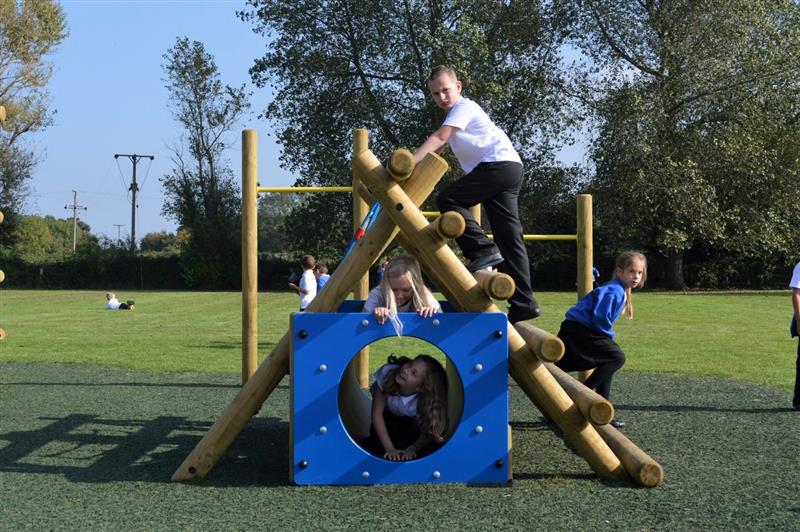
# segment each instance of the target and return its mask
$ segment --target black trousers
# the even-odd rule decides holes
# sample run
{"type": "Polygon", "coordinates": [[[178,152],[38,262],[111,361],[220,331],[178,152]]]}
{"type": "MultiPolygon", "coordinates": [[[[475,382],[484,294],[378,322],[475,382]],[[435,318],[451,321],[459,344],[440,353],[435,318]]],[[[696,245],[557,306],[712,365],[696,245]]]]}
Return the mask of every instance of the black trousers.
{"type": "Polygon", "coordinates": [[[569,320],[563,320],[558,334],[565,346],[565,354],[555,365],[565,371],[584,371],[590,369],[595,369],[593,373],[584,383],[588,388],[593,389],[606,399],[610,399],[610,390],[614,373],[625,364],[625,356],[617,343],[612,339],[575,321],[569,320]]]}
{"type": "Polygon", "coordinates": [[[455,240],[466,257],[470,259],[499,252],[505,260],[497,269],[513,277],[517,288],[509,301],[512,307],[531,308],[533,304],[530,263],[523,238],[523,231],[518,212],[518,196],[522,184],[523,166],[515,162],[480,163],[473,171],[452,183],[437,196],[437,205],[440,212],[456,211],[464,217],[466,224],[464,234],[455,240]],[[487,236],[468,209],[476,204],[483,204],[494,235],[494,244],[487,236]]]}
{"type": "MultiPolygon", "coordinates": [[[[396,449],[400,450],[404,450],[416,442],[420,435],[420,432],[414,417],[398,416],[385,409],[383,415],[388,434],[396,449]]],[[[382,445],[373,426],[371,424],[369,437],[361,442],[361,446],[371,454],[382,457],[385,453],[382,445]]],[[[435,451],[441,446],[433,441],[417,451],[417,457],[427,456],[435,451]]]]}

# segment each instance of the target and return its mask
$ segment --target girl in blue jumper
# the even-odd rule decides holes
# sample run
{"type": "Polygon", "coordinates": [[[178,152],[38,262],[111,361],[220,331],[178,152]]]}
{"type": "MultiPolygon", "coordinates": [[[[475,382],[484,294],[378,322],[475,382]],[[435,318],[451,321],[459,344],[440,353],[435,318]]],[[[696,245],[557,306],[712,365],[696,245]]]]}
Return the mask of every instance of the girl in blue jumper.
{"type": "MultiPolygon", "coordinates": [[[[631,290],[644,285],[647,274],[646,258],[640,252],[628,251],[618,257],[612,280],[586,295],[566,313],[566,318],[562,323],[558,336],[565,343],[565,355],[555,364],[564,371],[582,371],[594,368],[593,374],[583,383],[589,388],[595,390],[604,398],[609,399],[613,374],[624,365],[625,355],[614,340],[613,324],[625,309],[627,319],[632,319],[633,313],[631,298],[631,290]]],[[[625,424],[615,419],[611,424],[617,428],[625,424]]]]}

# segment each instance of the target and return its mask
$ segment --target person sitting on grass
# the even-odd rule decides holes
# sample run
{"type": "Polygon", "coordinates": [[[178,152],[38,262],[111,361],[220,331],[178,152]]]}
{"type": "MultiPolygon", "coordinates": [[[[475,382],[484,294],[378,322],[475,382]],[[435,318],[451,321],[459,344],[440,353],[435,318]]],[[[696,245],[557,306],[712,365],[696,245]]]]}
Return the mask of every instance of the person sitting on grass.
{"type": "Polygon", "coordinates": [[[106,307],[107,310],[134,310],[134,300],[129,300],[124,303],[119,302],[114,292],[107,292],[106,295],[107,302],[106,307]]]}

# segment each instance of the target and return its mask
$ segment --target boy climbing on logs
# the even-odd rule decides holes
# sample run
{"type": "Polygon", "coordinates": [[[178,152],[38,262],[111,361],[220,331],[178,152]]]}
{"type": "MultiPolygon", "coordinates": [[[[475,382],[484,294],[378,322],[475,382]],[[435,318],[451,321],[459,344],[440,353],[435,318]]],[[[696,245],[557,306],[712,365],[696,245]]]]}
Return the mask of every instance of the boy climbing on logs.
{"type": "Polygon", "coordinates": [[[447,144],[457,157],[465,175],[439,193],[437,203],[440,212],[455,211],[464,217],[466,228],[463,234],[456,240],[465,256],[470,260],[467,269],[472,272],[496,266],[501,271],[511,276],[516,284],[516,289],[509,301],[508,320],[513,323],[538,317],[541,309],[532,294],[530,266],[518,212],[518,198],[523,176],[523,167],[519,156],[505,133],[495,125],[478,104],[467,98],[461,96],[462,85],[452,68],[438,65],[432,71],[426,84],[437,106],[448,113],[442,125],[414,152],[414,163],[419,163],[430,152],[440,153],[447,144]],[[487,236],[468,209],[480,203],[484,205],[494,236],[494,244],[487,236]]]}

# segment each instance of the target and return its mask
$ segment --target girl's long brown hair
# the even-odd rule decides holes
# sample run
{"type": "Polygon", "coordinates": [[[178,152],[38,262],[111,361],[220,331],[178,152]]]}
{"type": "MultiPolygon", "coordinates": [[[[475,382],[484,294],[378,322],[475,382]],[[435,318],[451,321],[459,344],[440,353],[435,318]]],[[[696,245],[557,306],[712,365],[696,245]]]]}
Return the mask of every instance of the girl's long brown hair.
{"type": "MultiPolygon", "coordinates": [[[[619,255],[616,261],[614,275],[617,277],[636,260],[641,260],[643,267],[642,278],[637,288],[643,288],[647,277],[647,261],[645,256],[641,252],[630,250],[619,255]]],[[[626,300],[624,310],[627,319],[633,319],[633,307],[630,287],[625,289],[626,300]]]]}
{"type": "MultiPolygon", "coordinates": [[[[417,356],[414,360],[420,359],[424,362],[427,370],[417,392],[417,404],[416,421],[420,432],[431,436],[439,443],[443,442],[447,429],[447,389],[448,385],[446,373],[439,361],[428,355],[422,354],[417,356]]],[[[390,355],[386,361],[390,364],[395,364],[399,366],[388,373],[384,387],[384,393],[391,395],[399,394],[399,385],[394,379],[403,365],[413,361],[405,356],[397,357],[390,355]]]]}

